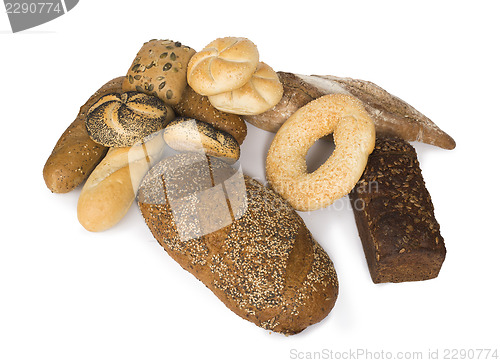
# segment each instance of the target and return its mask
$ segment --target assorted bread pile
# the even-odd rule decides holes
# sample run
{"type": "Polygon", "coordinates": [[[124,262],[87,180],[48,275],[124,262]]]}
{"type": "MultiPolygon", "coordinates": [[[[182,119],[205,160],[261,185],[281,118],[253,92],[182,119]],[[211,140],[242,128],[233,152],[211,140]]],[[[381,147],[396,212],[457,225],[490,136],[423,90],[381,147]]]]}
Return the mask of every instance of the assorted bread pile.
{"type": "Polygon", "coordinates": [[[276,71],[260,60],[256,45],[246,38],[227,37],[214,40],[200,51],[171,40],[151,40],[142,46],[125,76],[111,80],[94,93],[81,108],[76,118],[59,139],[45,165],[43,174],[47,187],[54,193],[67,193],[83,183],[77,207],[78,221],[89,231],[102,231],[118,224],[136,199],[146,223],[156,239],[172,258],[206,285],[232,312],[264,328],[286,334],[295,334],[326,317],[334,306],[338,292],[338,281],[332,260],[314,238],[296,210],[311,211],[327,207],[339,198],[349,194],[372,280],[376,283],[425,280],[438,276],[446,252],[429,194],[423,181],[415,150],[408,141],[420,141],[451,150],[456,146],[453,139],[411,106],[371,82],[331,76],[308,76],[276,71]],[[267,187],[242,173],[237,162],[247,130],[245,121],[276,134],[267,154],[266,165],[267,187]],[[307,173],[306,154],[318,138],[332,139],[332,133],[336,148],[325,163],[312,173],[307,173]]]}

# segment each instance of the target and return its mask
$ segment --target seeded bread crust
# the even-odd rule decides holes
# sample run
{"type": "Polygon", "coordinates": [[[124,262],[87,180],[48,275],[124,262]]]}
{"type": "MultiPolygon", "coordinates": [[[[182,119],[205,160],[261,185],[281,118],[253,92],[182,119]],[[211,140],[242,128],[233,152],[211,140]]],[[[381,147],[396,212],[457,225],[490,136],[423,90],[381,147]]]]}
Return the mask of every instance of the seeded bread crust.
{"type": "Polygon", "coordinates": [[[356,222],[371,276],[374,283],[416,281],[431,279],[437,277],[446,254],[444,241],[440,233],[439,225],[434,216],[434,210],[430,195],[425,186],[414,147],[402,139],[389,137],[378,137],[375,148],[369,158],[364,174],[350,194],[356,222]]]}
{"type": "Polygon", "coordinates": [[[196,53],[194,49],[171,40],[157,40],[155,39],[145,43],[138,53],[127,73],[123,86],[123,91],[134,91],[146,93],[159,98],[168,105],[172,106],[180,101],[183,91],[187,84],[186,72],[188,63],[191,57],[196,53]]]}
{"type": "Polygon", "coordinates": [[[109,94],[100,98],[95,104],[91,106],[87,114],[86,122],[86,126],[90,136],[94,141],[102,145],[110,147],[129,147],[140,141],[145,137],[165,127],[167,123],[175,117],[173,110],[158,98],[147,94],[135,92],[125,92],[109,94]]]}
{"type": "MultiPolygon", "coordinates": [[[[244,180],[246,186],[247,208],[244,214],[225,227],[200,237],[182,241],[173,220],[172,210],[162,186],[161,175],[167,171],[170,175],[177,170],[181,186],[185,180],[198,181],[203,171],[195,163],[190,170],[171,169],[169,160],[164,160],[155,166],[144,179],[139,191],[138,202],[143,216],[153,235],[172,258],[206,285],[228,308],[241,317],[254,323],[262,328],[285,334],[295,334],[326,317],[334,306],[338,292],[338,282],[332,262],[326,253],[312,237],[301,218],[280,196],[256,181],[246,176],[244,180]]],[[[212,171],[217,167],[216,158],[210,158],[212,171]]],[[[181,156],[187,158],[184,164],[189,166],[189,157],[181,156]]]]}
{"type": "Polygon", "coordinates": [[[240,149],[239,145],[233,136],[224,131],[218,130],[209,124],[198,120],[180,117],[171,121],[164,130],[163,137],[168,146],[178,151],[189,151],[198,152],[221,158],[226,158],[228,162],[234,162],[240,158],[240,149]]]}
{"type": "Polygon", "coordinates": [[[108,148],[93,141],[90,137],[86,128],[85,123],[86,115],[89,108],[100,98],[105,95],[118,92],[121,92],[124,77],[117,77],[108,82],[95,92],[80,109],[76,118],[65,131],[61,136],[57,142],[43,169],[43,178],[48,188],[55,193],[66,193],[74,189],[83,182],[107,153],[108,148]]]}

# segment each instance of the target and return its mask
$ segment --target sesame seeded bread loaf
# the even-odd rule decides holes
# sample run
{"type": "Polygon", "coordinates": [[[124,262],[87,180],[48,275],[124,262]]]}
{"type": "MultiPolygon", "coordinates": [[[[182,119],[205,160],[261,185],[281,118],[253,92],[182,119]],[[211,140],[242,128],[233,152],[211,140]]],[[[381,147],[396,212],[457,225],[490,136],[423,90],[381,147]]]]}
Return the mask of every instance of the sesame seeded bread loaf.
{"type": "Polygon", "coordinates": [[[100,98],[105,95],[118,92],[121,92],[124,77],[118,77],[108,82],[95,92],[80,109],[76,118],[61,136],[57,142],[43,169],[43,177],[47,186],[52,192],[59,193],[65,193],[74,189],[84,181],[106,154],[108,148],[93,141],[90,137],[85,125],[85,121],[88,109],[100,98]]]}
{"type": "Polygon", "coordinates": [[[185,153],[170,157],[158,163],[144,178],[138,193],[138,203],[143,216],[153,235],[172,258],[206,285],[228,308],[241,317],[265,329],[286,334],[295,334],[326,317],[335,304],[338,291],[338,282],[332,261],[321,247],[312,237],[300,216],[278,195],[258,182],[236,171],[218,159],[198,154],[185,153]]]}
{"type": "Polygon", "coordinates": [[[434,216],[434,210],[430,195],[425,185],[414,148],[402,139],[389,137],[379,137],[376,142],[375,149],[369,157],[365,171],[350,195],[356,222],[373,283],[414,281],[425,280],[437,277],[446,254],[444,241],[440,233],[440,227],[434,216]]]}

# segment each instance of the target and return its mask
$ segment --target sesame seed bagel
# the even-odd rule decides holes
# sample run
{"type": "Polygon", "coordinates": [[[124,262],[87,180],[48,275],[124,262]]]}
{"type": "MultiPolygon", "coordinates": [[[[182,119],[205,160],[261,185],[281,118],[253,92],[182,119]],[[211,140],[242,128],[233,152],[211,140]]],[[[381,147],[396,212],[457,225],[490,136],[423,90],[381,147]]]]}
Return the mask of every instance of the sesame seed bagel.
{"type": "Polygon", "coordinates": [[[241,87],[249,81],[258,64],[259,54],[256,45],[246,38],[232,37],[226,37],[224,38],[218,38],[209,44],[201,51],[195,54],[189,61],[187,72],[187,82],[197,93],[207,96],[230,91],[241,87]]]}
{"type": "Polygon", "coordinates": [[[334,94],[320,97],[297,110],[279,129],[269,149],[266,161],[266,170],[267,178],[273,189],[281,195],[296,209],[302,211],[308,211],[324,208],[351,191],[362,174],[366,165],[368,156],[373,151],[375,140],[375,128],[371,119],[358,99],[344,94],[334,94]],[[307,173],[306,156],[309,149],[318,139],[333,132],[335,144],[335,150],[325,163],[312,173],[307,173]]]}
{"type": "Polygon", "coordinates": [[[209,96],[209,100],[214,107],[221,111],[242,115],[254,115],[262,113],[274,107],[281,99],[283,95],[283,87],[276,73],[270,66],[263,62],[259,62],[256,70],[248,82],[240,88],[227,92],[209,96]]]}
{"type": "Polygon", "coordinates": [[[145,176],[139,189],[137,200],[143,216],[154,237],[173,259],[207,286],[228,308],[241,317],[265,329],[286,334],[295,334],[326,317],[334,306],[338,292],[338,282],[333,264],[327,254],[313,238],[301,218],[282,197],[218,159],[199,154],[183,153],[162,160],[145,176]]]}
{"type": "Polygon", "coordinates": [[[102,97],[88,110],[86,121],[86,126],[92,140],[102,145],[110,147],[126,147],[131,146],[138,142],[143,138],[165,127],[168,122],[174,118],[174,113],[172,109],[163,103],[159,98],[142,93],[134,92],[126,92],[121,94],[117,93],[109,94],[102,97]]]}
{"type": "Polygon", "coordinates": [[[164,131],[163,135],[164,139],[168,146],[178,151],[187,151],[203,153],[213,156],[227,159],[233,162],[239,159],[240,153],[240,148],[238,143],[233,136],[226,132],[218,130],[209,124],[198,120],[180,117],[175,119],[168,124],[164,131]]]}

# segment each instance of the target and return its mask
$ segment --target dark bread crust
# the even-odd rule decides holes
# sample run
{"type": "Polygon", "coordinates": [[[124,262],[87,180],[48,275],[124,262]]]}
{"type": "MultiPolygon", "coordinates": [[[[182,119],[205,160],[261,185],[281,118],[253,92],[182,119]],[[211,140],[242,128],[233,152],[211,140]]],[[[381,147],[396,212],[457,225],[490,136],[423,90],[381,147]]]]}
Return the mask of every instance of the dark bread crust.
{"type": "Polygon", "coordinates": [[[105,155],[108,150],[108,148],[93,141],[90,137],[85,125],[85,121],[88,109],[100,98],[105,95],[119,92],[121,94],[122,84],[125,77],[117,77],[104,85],[92,95],[80,109],[76,118],[64,132],[57,142],[43,169],[43,175],[45,183],[50,190],[55,193],[65,193],[74,189],[86,179],[105,155]]]}
{"type": "Polygon", "coordinates": [[[364,174],[349,195],[354,212],[356,222],[373,283],[413,281],[425,280],[437,277],[446,254],[444,242],[434,215],[434,210],[430,195],[423,180],[415,149],[404,140],[393,137],[379,137],[376,141],[375,149],[369,158],[364,174]]]}
{"type": "Polygon", "coordinates": [[[245,115],[243,119],[253,125],[264,130],[276,133],[283,123],[297,110],[311,101],[324,95],[324,93],[314,86],[309,84],[292,73],[286,72],[277,72],[278,77],[283,87],[283,95],[279,103],[269,110],[263,113],[256,115],[245,115]]]}
{"type": "Polygon", "coordinates": [[[238,115],[227,113],[216,109],[210,102],[207,96],[198,95],[190,86],[186,86],[182,95],[180,102],[172,106],[177,116],[191,118],[208,123],[217,129],[227,132],[235,138],[239,145],[242,144],[247,134],[247,127],[242,118],[238,115]]]}
{"type": "MultiPolygon", "coordinates": [[[[164,192],[156,190],[161,184],[158,179],[162,166],[160,162],[145,178],[139,191],[138,202],[143,216],[153,235],[172,258],[201,281],[233,312],[263,328],[286,334],[295,334],[326,317],[334,306],[338,292],[338,282],[332,262],[326,253],[312,237],[301,218],[280,196],[256,181],[246,176],[244,180],[246,188],[247,208],[244,214],[227,226],[198,238],[182,241],[175,225],[172,210],[164,192]]],[[[186,178],[196,178],[194,169],[178,174],[186,178]]]]}

